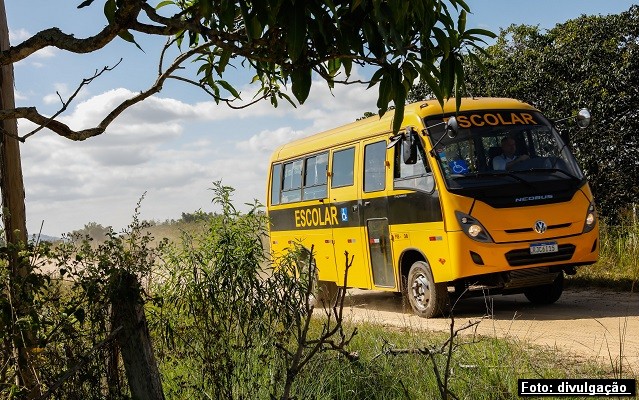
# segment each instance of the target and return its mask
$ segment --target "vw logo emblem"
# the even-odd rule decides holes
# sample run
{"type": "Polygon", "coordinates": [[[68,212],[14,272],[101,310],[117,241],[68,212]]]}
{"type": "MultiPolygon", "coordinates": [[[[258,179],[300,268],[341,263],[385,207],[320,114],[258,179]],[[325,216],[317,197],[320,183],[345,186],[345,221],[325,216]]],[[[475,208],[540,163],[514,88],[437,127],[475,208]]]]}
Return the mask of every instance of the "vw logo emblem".
{"type": "Polygon", "coordinates": [[[547,228],[547,226],[545,222],[541,220],[537,220],[539,221],[536,221],[534,227],[534,231],[538,233],[538,234],[542,234],[546,232],[547,228]]]}

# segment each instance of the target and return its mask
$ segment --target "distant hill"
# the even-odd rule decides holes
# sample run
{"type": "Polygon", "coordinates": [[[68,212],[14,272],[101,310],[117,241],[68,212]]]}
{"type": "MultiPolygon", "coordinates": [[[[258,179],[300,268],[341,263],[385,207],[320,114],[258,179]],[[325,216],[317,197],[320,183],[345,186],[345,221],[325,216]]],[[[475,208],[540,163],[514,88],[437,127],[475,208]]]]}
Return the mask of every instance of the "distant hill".
{"type": "Polygon", "coordinates": [[[36,234],[32,235],[28,238],[32,241],[40,240],[38,241],[43,242],[56,242],[62,240],[61,238],[57,237],[50,236],[45,234],[35,235],[36,234]]]}

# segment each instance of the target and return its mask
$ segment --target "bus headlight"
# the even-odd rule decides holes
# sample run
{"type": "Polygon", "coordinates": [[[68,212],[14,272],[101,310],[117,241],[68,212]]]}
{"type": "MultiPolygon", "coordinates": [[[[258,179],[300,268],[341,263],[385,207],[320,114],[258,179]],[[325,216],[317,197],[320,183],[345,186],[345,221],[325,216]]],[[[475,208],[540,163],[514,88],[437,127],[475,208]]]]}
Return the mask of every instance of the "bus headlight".
{"type": "Polygon", "coordinates": [[[588,208],[587,214],[586,215],[585,222],[583,230],[583,234],[589,232],[593,230],[596,224],[597,219],[597,215],[595,207],[593,203],[591,203],[588,208]]]}
{"type": "Polygon", "coordinates": [[[460,226],[463,232],[470,238],[477,241],[482,242],[491,242],[493,241],[487,230],[483,227],[481,223],[474,218],[466,214],[459,211],[455,211],[456,216],[460,226]]]}
{"type": "Polygon", "coordinates": [[[468,235],[472,237],[472,238],[476,238],[482,231],[482,229],[479,225],[475,224],[471,225],[470,225],[467,230],[468,235]]]}

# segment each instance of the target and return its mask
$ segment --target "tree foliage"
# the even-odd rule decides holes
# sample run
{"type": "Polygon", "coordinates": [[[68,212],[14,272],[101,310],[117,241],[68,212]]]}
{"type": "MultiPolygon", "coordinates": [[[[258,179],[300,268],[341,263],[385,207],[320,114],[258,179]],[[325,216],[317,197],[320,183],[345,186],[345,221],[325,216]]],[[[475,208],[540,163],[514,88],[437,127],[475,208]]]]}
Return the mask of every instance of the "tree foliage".
{"type": "MultiPolygon", "coordinates": [[[[90,37],[80,38],[54,27],[39,32],[21,43],[8,47],[4,40],[0,53],[0,66],[8,67],[44,48],[50,47],[81,54],[98,52],[118,37],[140,47],[140,36],[166,37],[167,41],[159,57],[157,77],[151,86],[116,106],[96,126],[74,130],[59,120],[82,89],[118,65],[107,66],[80,81],[75,91],[66,99],[61,98],[61,108],[52,115],[42,115],[35,106],[17,107],[4,102],[0,110],[0,119],[14,130],[4,129],[4,136],[12,145],[11,157],[0,157],[1,167],[21,165],[17,140],[23,141],[46,128],[70,140],[83,140],[102,134],[123,111],[161,91],[167,79],[174,79],[194,86],[206,92],[218,103],[225,103],[232,107],[246,107],[260,100],[269,100],[274,107],[284,100],[294,105],[304,103],[310,92],[313,73],[318,75],[331,87],[338,83],[356,83],[351,75],[354,65],[372,67],[373,74],[368,87],[379,86],[378,112],[383,116],[392,101],[397,109],[394,126],[398,130],[407,93],[417,79],[424,80],[441,101],[458,92],[464,78],[465,60],[477,58],[469,50],[478,49],[483,37],[493,35],[481,29],[466,29],[466,14],[470,11],[464,0],[434,0],[412,1],[382,0],[266,0],[262,1],[166,0],[83,0],[78,7],[103,7],[106,25],[90,37]],[[254,73],[252,83],[259,85],[256,98],[244,100],[235,86],[224,78],[231,67],[248,69],[254,73]],[[39,127],[19,137],[15,127],[17,119],[27,119],[39,127]],[[191,64],[196,66],[196,73],[188,75],[191,64]]],[[[25,280],[38,277],[26,255],[10,258],[0,271],[7,274],[6,279],[14,304],[22,305],[9,310],[8,328],[1,338],[6,345],[0,376],[5,377],[12,351],[17,353],[19,361],[15,369],[16,383],[10,389],[31,391],[29,396],[38,397],[36,344],[41,324],[21,322],[36,320],[38,287],[24,285],[25,280]]],[[[130,265],[130,257],[110,259],[115,255],[129,254],[116,236],[108,235],[109,239],[92,254],[98,254],[98,282],[105,287],[118,281],[120,275],[102,272],[130,265]]],[[[2,178],[3,208],[9,203],[25,204],[21,169],[16,169],[2,178]]],[[[24,210],[10,213],[16,222],[5,223],[7,232],[26,234],[24,210]]],[[[19,250],[27,240],[8,238],[7,243],[19,250]]],[[[12,77],[4,80],[3,92],[11,92],[12,77]]],[[[60,275],[68,274],[68,266],[63,262],[60,275]]],[[[4,30],[7,24],[2,11],[0,24],[4,30]]],[[[1,307],[7,297],[0,297],[1,307]]]]}
{"type": "MultiPolygon", "coordinates": [[[[482,29],[466,29],[466,16],[470,9],[463,0],[433,0],[402,2],[391,0],[362,0],[312,1],[278,0],[259,1],[167,0],[155,5],[146,0],[85,0],[78,8],[103,6],[107,25],[99,32],[88,38],[77,38],[56,28],[47,29],[0,53],[0,65],[7,65],[24,59],[38,50],[50,46],[76,53],[96,52],[118,37],[136,44],[141,35],[166,36],[169,40],[161,56],[158,78],[151,87],[119,105],[95,127],[75,131],[55,118],[64,111],[77,92],[64,102],[61,110],[52,116],[41,115],[34,106],[0,111],[0,119],[25,118],[70,139],[83,140],[103,133],[110,123],[128,107],[160,91],[166,79],[177,79],[196,86],[205,91],[217,102],[225,102],[235,107],[243,107],[266,98],[276,107],[281,100],[301,104],[308,98],[314,73],[323,78],[330,87],[337,83],[352,83],[351,74],[354,65],[373,66],[374,72],[368,87],[378,85],[379,97],[377,106],[382,116],[392,101],[398,110],[395,127],[399,128],[400,118],[407,94],[416,79],[424,80],[440,100],[450,97],[463,81],[465,60],[476,57],[468,50],[479,49],[484,37],[494,35],[482,29]],[[260,85],[257,99],[241,99],[241,93],[223,77],[230,66],[248,68],[256,73],[251,82],[260,85]],[[181,68],[191,62],[197,65],[197,77],[180,76],[181,68]],[[167,67],[164,58],[177,47],[180,52],[167,67]]],[[[106,67],[80,83],[79,89],[113,67],[106,67]]],[[[33,132],[20,137],[24,142],[33,132]]]]}
{"type": "MultiPolygon", "coordinates": [[[[561,123],[556,127],[569,135],[572,149],[590,181],[601,213],[612,220],[616,218],[620,210],[635,202],[639,194],[639,137],[636,133],[639,129],[639,6],[633,6],[627,11],[616,15],[600,16],[583,16],[558,25],[545,32],[534,26],[514,25],[502,30],[495,44],[488,47],[486,55],[480,55],[487,73],[472,65],[467,73],[466,94],[477,96],[513,97],[534,104],[550,118],[558,119],[572,115],[582,107],[589,108],[593,116],[593,123],[587,130],[580,130],[575,123],[561,123]]],[[[429,91],[423,85],[413,98],[422,96],[429,91]]]]}

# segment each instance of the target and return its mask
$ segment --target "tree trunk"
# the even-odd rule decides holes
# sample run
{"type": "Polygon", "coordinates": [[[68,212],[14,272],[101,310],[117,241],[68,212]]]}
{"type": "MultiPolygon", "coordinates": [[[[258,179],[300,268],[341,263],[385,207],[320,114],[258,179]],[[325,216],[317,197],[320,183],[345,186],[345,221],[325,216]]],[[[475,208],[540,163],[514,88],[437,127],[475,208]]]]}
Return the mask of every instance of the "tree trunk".
{"type": "MultiPolygon", "coordinates": [[[[27,242],[25,199],[17,126],[17,120],[3,120],[0,126],[0,190],[2,194],[2,211],[6,240],[9,250],[9,259],[10,277],[8,294],[11,298],[13,309],[13,321],[29,315],[32,305],[32,294],[26,279],[31,272],[29,261],[19,256],[19,251],[27,242]]],[[[33,391],[30,396],[38,396],[36,369],[30,362],[30,349],[34,346],[33,332],[21,330],[15,326],[12,333],[13,337],[14,356],[17,362],[17,384],[33,391]]],[[[13,65],[1,66],[0,79],[0,109],[15,109],[13,65]]],[[[10,47],[7,21],[4,0],[0,0],[0,49],[5,50],[10,47]]]]}
{"type": "Polygon", "coordinates": [[[125,368],[126,374],[132,397],[138,400],[164,400],[164,396],[159,373],[155,359],[145,316],[140,284],[136,276],[126,271],[121,271],[112,277],[115,289],[112,295],[112,327],[122,326],[122,330],[117,338],[125,368]]]}

